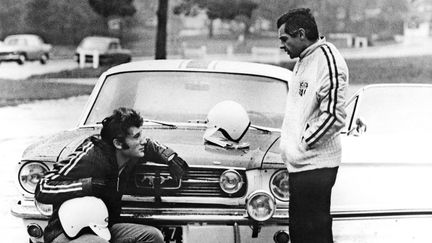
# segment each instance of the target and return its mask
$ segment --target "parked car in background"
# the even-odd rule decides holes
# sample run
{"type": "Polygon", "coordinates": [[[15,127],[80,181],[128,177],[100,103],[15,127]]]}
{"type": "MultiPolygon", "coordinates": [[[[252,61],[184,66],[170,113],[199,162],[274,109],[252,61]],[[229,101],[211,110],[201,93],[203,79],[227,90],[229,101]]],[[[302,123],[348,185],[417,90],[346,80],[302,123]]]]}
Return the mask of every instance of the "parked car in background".
{"type": "Polygon", "coordinates": [[[85,59],[84,63],[93,63],[93,59],[97,54],[99,61],[99,65],[121,64],[122,63],[130,62],[132,58],[130,50],[122,48],[119,38],[108,37],[98,36],[90,36],[84,38],[80,43],[75,52],[74,60],[76,60],[79,64],[82,55],[85,59]]]}
{"type": "MultiPolygon", "coordinates": [[[[53,207],[35,202],[33,193],[38,180],[56,163],[65,158],[88,136],[100,134],[101,120],[118,107],[130,107],[139,111],[145,120],[142,129],[146,135],[174,149],[190,166],[189,173],[178,182],[171,177],[167,166],[150,162],[138,163],[134,176],[122,188],[126,188],[121,216],[124,221],[154,225],[162,230],[168,242],[224,242],[289,242],[288,187],[288,174],[279,152],[280,129],[285,111],[285,102],[291,71],[271,65],[240,62],[192,60],[151,60],[118,65],[102,74],[90,96],[77,127],[43,139],[28,147],[17,166],[17,178],[21,196],[11,210],[14,215],[23,219],[32,242],[42,242],[42,233],[53,207]],[[212,128],[207,122],[208,114],[216,105],[232,100],[245,108],[251,122],[240,141],[234,142],[206,137],[212,128]]],[[[432,180],[432,164],[428,150],[427,138],[431,135],[430,128],[432,97],[432,85],[372,85],[359,90],[347,103],[348,123],[343,135],[344,149],[343,160],[333,192],[332,213],[334,220],[334,236],[336,242],[432,242],[429,226],[432,222],[432,194],[428,193],[432,180]]],[[[220,112],[225,122],[237,124],[229,113],[220,112]]],[[[215,132],[222,137],[223,132],[215,132]]]]}
{"type": "Polygon", "coordinates": [[[16,62],[21,65],[28,61],[40,61],[41,64],[46,64],[50,56],[50,52],[53,46],[44,42],[41,37],[33,34],[18,34],[14,35],[7,36],[4,40],[0,45],[0,62],[9,62],[11,61],[16,62]]]}

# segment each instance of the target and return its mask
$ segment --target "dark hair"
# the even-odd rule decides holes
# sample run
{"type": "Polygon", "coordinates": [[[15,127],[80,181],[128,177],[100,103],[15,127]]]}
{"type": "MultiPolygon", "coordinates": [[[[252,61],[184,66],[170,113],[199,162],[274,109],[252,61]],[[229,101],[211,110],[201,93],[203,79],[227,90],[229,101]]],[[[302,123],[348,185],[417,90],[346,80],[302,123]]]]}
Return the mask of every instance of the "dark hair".
{"type": "Polygon", "coordinates": [[[131,127],[141,127],[143,123],[143,119],[134,109],[122,107],[114,110],[112,115],[105,118],[102,122],[103,127],[100,134],[103,141],[112,146],[113,146],[113,139],[118,139],[121,143],[125,143],[125,139],[128,134],[128,129],[131,127]]]}
{"type": "Polygon", "coordinates": [[[282,15],[278,18],[277,22],[277,26],[278,30],[283,24],[286,24],[284,30],[289,36],[295,37],[299,28],[304,28],[307,39],[314,41],[318,39],[319,35],[318,30],[314,16],[310,12],[310,8],[299,8],[297,9],[293,9],[282,15]]]}

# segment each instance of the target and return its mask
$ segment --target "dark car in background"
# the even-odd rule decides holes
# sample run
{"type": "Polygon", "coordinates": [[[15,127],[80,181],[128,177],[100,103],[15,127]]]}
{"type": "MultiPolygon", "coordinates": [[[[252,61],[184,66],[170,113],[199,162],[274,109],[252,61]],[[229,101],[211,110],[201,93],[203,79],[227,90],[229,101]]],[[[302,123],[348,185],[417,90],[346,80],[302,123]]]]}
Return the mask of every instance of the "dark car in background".
{"type": "Polygon", "coordinates": [[[40,61],[41,64],[46,64],[50,56],[50,52],[52,48],[52,45],[45,43],[40,36],[32,34],[18,34],[16,35],[10,35],[6,37],[2,43],[0,43],[0,62],[16,62],[21,65],[28,61],[40,61]]]}
{"type": "Polygon", "coordinates": [[[83,57],[85,58],[84,63],[93,63],[95,58],[99,58],[99,65],[104,65],[119,64],[123,63],[130,62],[132,58],[130,50],[122,48],[119,38],[99,36],[90,36],[84,38],[80,43],[75,52],[74,60],[80,63],[80,58],[83,57]]]}

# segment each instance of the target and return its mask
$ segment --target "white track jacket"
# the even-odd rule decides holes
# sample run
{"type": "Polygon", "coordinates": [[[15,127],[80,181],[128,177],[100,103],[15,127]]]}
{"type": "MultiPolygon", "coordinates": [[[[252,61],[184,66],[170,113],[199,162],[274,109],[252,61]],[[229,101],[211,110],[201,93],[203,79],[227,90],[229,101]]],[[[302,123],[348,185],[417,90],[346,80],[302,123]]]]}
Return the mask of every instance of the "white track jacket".
{"type": "Polygon", "coordinates": [[[320,38],[317,42],[310,46],[301,53],[299,61],[295,65],[292,78],[289,82],[289,90],[287,98],[285,118],[282,126],[281,141],[280,145],[282,157],[290,173],[323,168],[337,167],[341,162],[341,152],[340,131],[344,127],[346,115],[345,110],[345,98],[349,77],[348,68],[344,59],[334,45],[325,41],[325,38],[320,38]]]}

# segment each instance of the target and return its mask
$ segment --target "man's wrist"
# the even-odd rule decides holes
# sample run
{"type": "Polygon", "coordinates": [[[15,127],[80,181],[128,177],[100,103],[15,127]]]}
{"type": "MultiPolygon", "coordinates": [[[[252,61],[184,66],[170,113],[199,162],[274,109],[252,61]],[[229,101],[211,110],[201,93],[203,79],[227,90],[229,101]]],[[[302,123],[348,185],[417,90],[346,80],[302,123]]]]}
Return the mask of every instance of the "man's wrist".
{"type": "Polygon", "coordinates": [[[176,153],[171,154],[170,156],[168,156],[167,160],[168,162],[172,160],[176,157],[176,153]]]}

